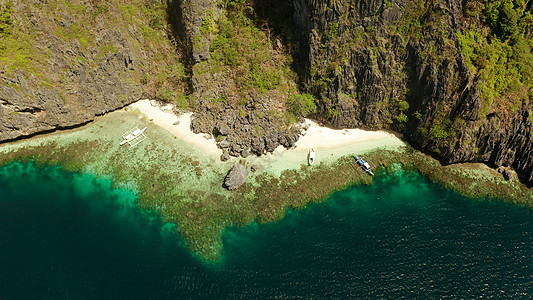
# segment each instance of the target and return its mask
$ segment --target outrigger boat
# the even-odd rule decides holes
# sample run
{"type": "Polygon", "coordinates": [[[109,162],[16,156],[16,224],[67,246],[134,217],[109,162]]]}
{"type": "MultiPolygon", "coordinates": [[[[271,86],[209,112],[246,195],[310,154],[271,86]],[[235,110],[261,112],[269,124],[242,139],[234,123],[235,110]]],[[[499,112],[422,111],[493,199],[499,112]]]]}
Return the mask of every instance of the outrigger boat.
{"type": "Polygon", "coordinates": [[[368,159],[367,158],[368,162],[367,162],[358,156],[354,154],[354,158],[356,159],[356,163],[360,166],[359,167],[358,169],[356,166],[355,168],[358,173],[361,174],[359,169],[360,167],[365,172],[372,176],[375,174],[372,172],[372,168],[373,168],[377,167],[373,164],[373,162],[368,159]]]}
{"type": "Polygon", "coordinates": [[[144,131],[148,128],[146,127],[140,130],[137,126],[124,134],[122,135],[123,141],[119,145],[123,145],[127,143],[132,147],[133,147],[143,141],[147,137],[144,135],[144,131]]]}
{"type": "Polygon", "coordinates": [[[308,159],[309,165],[313,165],[315,161],[315,150],[312,148],[310,148],[309,151],[308,159]]]}

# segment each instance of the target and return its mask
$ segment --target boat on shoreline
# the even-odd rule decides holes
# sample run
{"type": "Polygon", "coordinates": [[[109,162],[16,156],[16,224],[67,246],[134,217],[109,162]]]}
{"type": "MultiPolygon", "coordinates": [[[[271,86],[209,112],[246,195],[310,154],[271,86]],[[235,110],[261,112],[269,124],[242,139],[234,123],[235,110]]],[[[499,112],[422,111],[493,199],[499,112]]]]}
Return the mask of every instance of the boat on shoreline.
{"type": "Polygon", "coordinates": [[[123,141],[119,145],[123,145],[127,143],[132,147],[133,147],[143,141],[147,137],[144,135],[144,131],[148,128],[146,127],[140,130],[138,127],[134,127],[134,128],[130,130],[122,135],[123,141]]]}
{"type": "Polygon", "coordinates": [[[310,147],[308,157],[308,162],[311,167],[314,164],[315,160],[315,151],[312,147],[311,149],[310,147]]]}
{"type": "Polygon", "coordinates": [[[368,159],[367,158],[368,162],[367,162],[362,158],[357,155],[354,155],[356,162],[359,166],[359,168],[357,168],[356,166],[355,168],[358,173],[361,174],[359,169],[360,167],[365,172],[372,176],[374,175],[372,169],[376,167],[373,163],[373,162],[368,159]]]}

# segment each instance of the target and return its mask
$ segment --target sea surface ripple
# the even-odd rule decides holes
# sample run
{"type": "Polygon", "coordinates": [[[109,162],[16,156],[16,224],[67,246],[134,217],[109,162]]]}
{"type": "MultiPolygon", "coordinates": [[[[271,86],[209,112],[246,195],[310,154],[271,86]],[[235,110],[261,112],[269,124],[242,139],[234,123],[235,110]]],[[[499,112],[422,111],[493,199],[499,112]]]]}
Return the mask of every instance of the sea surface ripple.
{"type": "Polygon", "coordinates": [[[57,167],[39,167],[30,163],[14,163],[0,169],[0,299],[296,299],[343,299],[366,298],[408,299],[461,298],[531,298],[533,289],[533,214],[531,209],[495,201],[471,200],[443,189],[414,173],[380,174],[372,186],[355,186],[333,194],[325,203],[312,204],[302,210],[292,210],[279,222],[268,224],[254,224],[241,228],[229,228],[224,235],[224,257],[220,263],[208,264],[200,261],[191,255],[170,224],[163,224],[156,213],[143,211],[135,207],[135,192],[114,188],[109,180],[96,178],[89,174],[68,173],[57,167]]]}

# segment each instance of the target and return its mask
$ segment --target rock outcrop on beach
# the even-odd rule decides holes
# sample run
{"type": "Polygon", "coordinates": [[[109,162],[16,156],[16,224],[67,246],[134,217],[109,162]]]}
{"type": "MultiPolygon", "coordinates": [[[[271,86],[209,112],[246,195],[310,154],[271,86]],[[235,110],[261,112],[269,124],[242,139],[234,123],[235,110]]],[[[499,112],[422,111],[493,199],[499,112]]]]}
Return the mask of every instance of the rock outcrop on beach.
{"type": "Polygon", "coordinates": [[[184,30],[184,40],[189,50],[188,55],[189,67],[191,71],[190,85],[192,98],[196,100],[195,113],[192,119],[191,128],[195,133],[208,133],[217,138],[219,148],[223,150],[221,160],[226,160],[228,156],[245,157],[250,154],[261,155],[267,152],[271,152],[281,145],[287,148],[293,147],[298,138],[297,130],[287,125],[287,116],[284,112],[285,99],[291,89],[297,89],[295,80],[280,69],[289,70],[290,58],[281,44],[272,45],[260,27],[252,22],[253,6],[233,1],[222,3],[214,1],[197,0],[179,2],[183,18],[180,24],[184,30]]]}
{"type": "Polygon", "coordinates": [[[195,115],[191,123],[191,129],[196,133],[209,133],[216,137],[219,142],[217,144],[220,149],[232,156],[245,158],[251,154],[262,155],[268,152],[272,152],[280,145],[288,149],[293,148],[298,138],[298,134],[278,130],[274,125],[272,120],[268,115],[268,111],[262,107],[249,107],[241,112],[235,111],[231,106],[222,108],[198,111],[195,115]]]}
{"type": "Polygon", "coordinates": [[[226,187],[230,190],[234,190],[238,188],[244,184],[249,174],[249,170],[243,165],[239,163],[238,163],[234,165],[234,166],[230,171],[226,177],[224,182],[226,187]]]}

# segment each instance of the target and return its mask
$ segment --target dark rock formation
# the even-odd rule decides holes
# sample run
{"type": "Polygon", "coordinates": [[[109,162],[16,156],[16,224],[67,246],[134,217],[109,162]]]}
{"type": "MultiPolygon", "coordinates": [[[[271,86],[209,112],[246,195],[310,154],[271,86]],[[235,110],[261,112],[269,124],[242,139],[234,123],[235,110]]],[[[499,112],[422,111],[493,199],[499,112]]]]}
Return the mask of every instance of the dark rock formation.
{"type": "Polygon", "coordinates": [[[231,106],[213,107],[198,110],[193,116],[191,123],[191,130],[196,133],[210,133],[216,136],[225,136],[224,140],[218,142],[218,147],[222,149],[227,149],[229,155],[246,157],[251,154],[262,155],[266,152],[271,152],[281,145],[287,148],[293,147],[298,139],[298,134],[280,130],[276,128],[266,110],[260,107],[250,107],[246,111],[238,112],[231,106]]]}
{"type": "Polygon", "coordinates": [[[231,133],[231,129],[230,128],[227,124],[223,123],[219,123],[221,124],[218,124],[216,129],[220,135],[226,136],[227,135],[231,133]]]}
{"type": "Polygon", "coordinates": [[[503,175],[506,180],[512,180],[513,178],[512,172],[508,169],[506,169],[503,171],[503,175]]]}
{"type": "Polygon", "coordinates": [[[241,154],[242,157],[245,158],[246,158],[251,155],[251,153],[250,149],[246,148],[248,149],[244,149],[241,154]]]}
{"type": "Polygon", "coordinates": [[[230,142],[226,141],[228,140],[224,140],[220,142],[219,141],[218,146],[219,148],[224,149],[229,148],[231,146],[230,142]]]}
{"type": "Polygon", "coordinates": [[[227,150],[225,149],[223,149],[223,152],[220,158],[222,160],[220,161],[225,161],[229,160],[230,156],[227,150]]]}
{"type": "Polygon", "coordinates": [[[238,188],[244,184],[245,183],[249,173],[248,169],[243,165],[239,163],[237,163],[230,171],[226,177],[225,179],[225,183],[226,187],[230,190],[234,190],[238,188]]]}

